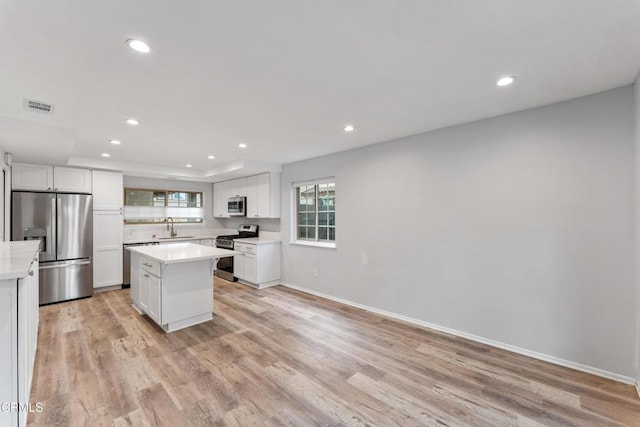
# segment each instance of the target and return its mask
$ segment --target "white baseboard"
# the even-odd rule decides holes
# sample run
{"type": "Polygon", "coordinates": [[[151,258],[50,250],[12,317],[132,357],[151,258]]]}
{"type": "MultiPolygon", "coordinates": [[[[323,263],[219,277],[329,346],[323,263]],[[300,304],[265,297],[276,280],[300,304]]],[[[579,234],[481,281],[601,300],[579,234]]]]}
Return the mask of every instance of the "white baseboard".
{"type": "Polygon", "coordinates": [[[238,283],[257,289],[263,289],[281,284],[281,281],[277,280],[272,281],[259,284],[255,284],[250,282],[245,281],[242,279],[238,279],[237,282],[238,283]]]}
{"type": "Polygon", "coordinates": [[[453,335],[498,348],[516,353],[561,366],[570,368],[595,375],[627,384],[635,385],[640,396],[640,384],[633,378],[586,365],[548,355],[479,336],[406,316],[383,310],[357,303],[344,299],[301,287],[289,283],[279,282],[284,286],[307,293],[368,311],[388,317],[453,335]]]}
{"type": "Polygon", "coordinates": [[[97,293],[123,289],[121,284],[116,284],[118,285],[110,285],[99,287],[93,289],[94,294],[97,293]]]}

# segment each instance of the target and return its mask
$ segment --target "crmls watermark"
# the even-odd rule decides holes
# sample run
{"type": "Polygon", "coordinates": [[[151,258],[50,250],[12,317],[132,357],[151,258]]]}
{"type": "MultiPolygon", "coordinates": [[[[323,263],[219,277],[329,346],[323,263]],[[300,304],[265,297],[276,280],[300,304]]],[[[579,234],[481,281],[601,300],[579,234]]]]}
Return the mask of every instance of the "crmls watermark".
{"type": "Polygon", "coordinates": [[[2,402],[0,405],[0,412],[6,413],[11,412],[18,412],[41,413],[44,406],[42,402],[37,402],[34,404],[30,402],[2,402]]]}

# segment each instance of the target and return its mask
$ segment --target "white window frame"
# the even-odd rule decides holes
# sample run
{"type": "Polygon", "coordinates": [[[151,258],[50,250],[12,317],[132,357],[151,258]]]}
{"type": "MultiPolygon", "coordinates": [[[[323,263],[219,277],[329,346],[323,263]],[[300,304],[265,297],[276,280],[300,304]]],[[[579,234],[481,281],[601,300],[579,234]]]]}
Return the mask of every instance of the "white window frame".
{"type": "Polygon", "coordinates": [[[291,194],[291,235],[290,244],[305,246],[309,246],[325,248],[336,248],[336,240],[330,241],[322,240],[318,240],[318,214],[317,205],[316,203],[315,239],[317,240],[298,239],[298,232],[297,189],[302,186],[319,185],[333,183],[336,187],[336,198],[337,196],[337,184],[334,176],[325,178],[296,182],[292,183],[291,194]]]}

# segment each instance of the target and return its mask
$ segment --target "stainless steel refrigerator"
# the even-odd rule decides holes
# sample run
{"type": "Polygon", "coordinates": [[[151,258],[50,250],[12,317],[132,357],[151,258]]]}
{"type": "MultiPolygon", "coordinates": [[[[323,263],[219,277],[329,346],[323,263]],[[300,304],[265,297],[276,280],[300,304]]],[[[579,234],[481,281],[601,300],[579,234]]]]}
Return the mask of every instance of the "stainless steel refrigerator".
{"type": "Polygon", "coordinates": [[[93,294],[93,269],[92,265],[93,239],[92,196],[85,194],[17,192],[12,192],[12,240],[40,240],[40,274],[39,279],[40,305],[90,296],[93,294]]]}

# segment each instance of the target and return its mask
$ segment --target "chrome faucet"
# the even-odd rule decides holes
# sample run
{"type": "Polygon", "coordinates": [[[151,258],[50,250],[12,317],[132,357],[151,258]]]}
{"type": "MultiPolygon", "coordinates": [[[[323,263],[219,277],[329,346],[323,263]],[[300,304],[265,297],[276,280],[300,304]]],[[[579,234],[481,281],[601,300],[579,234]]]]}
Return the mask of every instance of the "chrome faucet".
{"type": "Polygon", "coordinates": [[[174,229],[174,221],[172,217],[167,217],[166,221],[167,225],[167,231],[170,231],[170,237],[175,237],[177,236],[177,232],[174,229]],[[169,226],[169,220],[171,220],[171,224],[169,226]]]}

